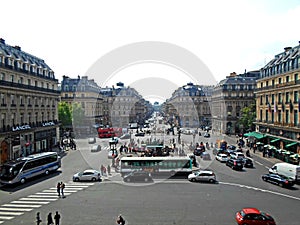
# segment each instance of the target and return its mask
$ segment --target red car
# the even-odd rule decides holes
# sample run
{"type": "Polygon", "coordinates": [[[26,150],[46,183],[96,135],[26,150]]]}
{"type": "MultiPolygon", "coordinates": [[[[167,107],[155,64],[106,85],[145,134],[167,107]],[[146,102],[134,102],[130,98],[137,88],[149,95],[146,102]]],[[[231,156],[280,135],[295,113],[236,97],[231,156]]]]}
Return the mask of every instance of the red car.
{"type": "Polygon", "coordinates": [[[245,208],[236,213],[236,218],[235,218],[238,224],[239,225],[276,225],[275,221],[274,220],[269,214],[262,212],[255,208],[245,208]]]}

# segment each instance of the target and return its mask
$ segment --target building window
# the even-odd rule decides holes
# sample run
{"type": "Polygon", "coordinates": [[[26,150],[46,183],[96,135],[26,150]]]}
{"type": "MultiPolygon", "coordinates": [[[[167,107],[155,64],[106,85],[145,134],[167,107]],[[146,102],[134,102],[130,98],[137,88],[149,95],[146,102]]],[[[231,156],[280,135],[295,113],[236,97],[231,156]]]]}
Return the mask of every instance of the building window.
{"type": "Polygon", "coordinates": [[[31,106],[31,97],[28,97],[27,100],[28,106],[31,106]]]}
{"type": "Polygon", "coordinates": [[[38,81],[35,81],[35,87],[38,87],[38,81]]]}
{"type": "Polygon", "coordinates": [[[289,92],[286,92],[285,95],[285,103],[289,103],[290,101],[290,96],[289,92]]]}
{"type": "Polygon", "coordinates": [[[290,110],[286,110],[285,113],[285,122],[287,125],[290,121],[289,114],[290,116],[289,111],[290,110]]]}
{"type": "Polygon", "coordinates": [[[276,86],[275,85],[275,80],[272,80],[272,87],[276,86]]]}
{"type": "Polygon", "coordinates": [[[294,81],[298,81],[298,74],[296,74],[298,73],[294,74],[294,81]]]}
{"type": "Polygon", "coordinates": [[[19,84],[23,84],[23,77],[20,77],[19,82],[19,84]]]}
{"type": "Polygon", "coordinates": [[[23,96],[20,96],[20,105],[23,106],[24,104],[23,100],[23,96]]]}
{"type": "Polygon", "coordinates": [[[290,82],[289,81],[289,76],[286,76],[286,83],[290,82]]]}
{"type": "Polygon", "coordinates": [[[13,82],[14,82],[14,75],[10,75],[10,81],[13,82]]]}
{"type": "Polygon", "coordinates": [[[0,80],[5,81],[5,73],[0,73],[0,80]]]}
{"type": "Polygon", "coordinates": [[[28,79],[27,82],[28,85],[31,86],[31,79],[28,79]]]}
{"type": "Polygon", "coordinates": [[[36,112],[35,115],[35,122],[38,123],[38,112],[36,112]]]}
{"type": "Polygon", "coordinates": [[[279,78],[278,81],[279,84],[283,83],[282,82],[282,78],[279,78]]]}
{"type": "Polygon", "coordinates": [[[294,103],[298,103],[299,98],[298,93],[298,91],[294,91],[294,103]]]}
{"type": "Polygon", "coordinates": [[[68,85],[65,85],[64,89],[65,91],[69,91],[69,89],[68,85]]]}
{"type": "Polygon", "coordinates": [[[31,123],[31,119],[32,121],[31,117],[31,113],[28,113],[28,123],[31,123]]]}
{"type": "Polygon", "coordinates": [[[15,104],[15,100],[14,95],[11,95],[11,105],[14,105],[15,104]]]}
{"type": "Polygon", "coordinates": [[[282,117],[281,110],[278,110],[278,122],[281,123],[282,121],[282,117]]]}
{"type": "Polygon", "coordinates": [[[20,123],[21,125],[24,124],[24,114],[22,113],[20,113],[20,123]]]}
{"type": "Polygon", "coordinates": [[[266,95],[266,105],[269,104],[269,97],[270,96],[266,95]]]}
{"type": "Polygon", "coordinates": [[[269,85],[269,81],[266,81],[266,87],[270,86],[269,85]]]}
{"type": "Polygon", "coordinates": [[[282,94],[280,93],[278,93],[278,104],[282,104],[282,94]]]}
{"type": "Polygon", "coordinates": [[[1,105],[4,106],[5,106],[6,101],[5,100],[5,95],[2,93],[0,94],[1,98],[1,105]]]}
{"type": "Polygon", "coordinates": [[[298,124],[298,110],[294,110],[294,126],[297,126],[298,124]]]}
{"type": "Polygon", "coordinates": [[[271,96],[271,103],[274,104],[275,95],[273,93],[271,96]]]}

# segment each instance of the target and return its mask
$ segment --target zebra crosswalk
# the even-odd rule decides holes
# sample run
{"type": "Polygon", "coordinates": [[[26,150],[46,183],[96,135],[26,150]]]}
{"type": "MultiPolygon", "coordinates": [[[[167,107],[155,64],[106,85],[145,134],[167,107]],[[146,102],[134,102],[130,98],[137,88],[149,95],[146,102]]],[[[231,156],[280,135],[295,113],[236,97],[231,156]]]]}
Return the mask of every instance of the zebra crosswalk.
{"type": "MultiPolygon", "coordinates": [[[[34,194],[29,195],[25,197],[0,205],[0,224],[5,224],[6,221],[12,220],[18,216],[22,215],[27,212],[29,212],[42,206],[58,200],[59,198],[57,192],[56,187],[51,187],[51,188],[43,190],[34,194]]],[[[68,196],[91,186],[96,183],[75,183],[71,181],[65,184],[64,195],[68,196]]]]}

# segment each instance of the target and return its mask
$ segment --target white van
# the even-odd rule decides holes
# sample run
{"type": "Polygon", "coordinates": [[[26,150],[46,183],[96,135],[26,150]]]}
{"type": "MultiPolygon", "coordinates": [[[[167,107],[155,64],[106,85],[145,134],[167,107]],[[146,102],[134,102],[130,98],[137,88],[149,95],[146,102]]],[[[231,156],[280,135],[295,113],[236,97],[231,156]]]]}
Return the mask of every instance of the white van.
{"type": "Polygon", "coordinates": [[[276,163],[276,164],[272,166],[269,170],[269,173],[283,175],[288,177],[294,179],[294,180],[299,182],[300,180],[300,167],[299,165],[295,165],[288,163],[276,163]]]}

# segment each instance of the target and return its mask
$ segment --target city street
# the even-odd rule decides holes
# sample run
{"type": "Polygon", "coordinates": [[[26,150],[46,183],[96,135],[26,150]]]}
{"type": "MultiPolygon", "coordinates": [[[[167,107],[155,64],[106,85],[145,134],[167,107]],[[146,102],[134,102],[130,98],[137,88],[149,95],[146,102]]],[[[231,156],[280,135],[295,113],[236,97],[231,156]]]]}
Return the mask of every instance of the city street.
{"type": "MultiPolygon", "coordinates": [[[[234,218],[235,212],[244,207],[256,207],[273,215],[278,224],[285,224],[294,225],[299,224],[300,197],[300,189],[299,184],[290,189],[284,188],[262,181],[261,175],[268,172],[267,170],[274,162],[254,155],[255,168],[247,168],[242,171],[235,171],[214,159],[206,165],[216,173],[218,184],[198,183],[192,183],[183,178],[163,180],[157,179],[151,184],[125,184],[119,174],[114,172],[102,182],[83,182],[73,183],[72,178],[74,173],[89,168],[99,169],[100,165],[107,165],[112,162],[107,157],[108,149],[108,139],[97,139],[97,144],[102,145],[102,151],[92,153],[86,139],[77,140],[78,150],[71,150],[62,159],[62,167],[60,171],[47,177],[35,179],[26,184],[11,188],[3,187],[0,192],[1,197],[0,218],[3,224],[35,224],[36,212],[40,212],[44,224],[46,224],[46,215],[51,212],[59,211],[62,217],[61,224],[105,224],[115,224],[116,217],[121,213],[127,221],[127,224],[185,224],[189,225],[200,224],[236,224],[234,218]],[[58,181],[64,181],[66,185],[66,199],[58,198],[55,186],[58,181]]],[[[186,143],[191,143],[193,135],[182,135],[186,143]]],[[[204,140],[211,141],[218,138],[205,139],[197,136],[195,141],[204,140]]],[[[174,137],[166,135],[164,139],[166,143],[174,137]]],[[[232,138],[227,140],[228,143],[236,141],[232,138]]],[[[139,137],[140,140],[145,140],[150,137],[139,137]]],[[[198,158],[200,165],[202,159],[198,158]]]]}

